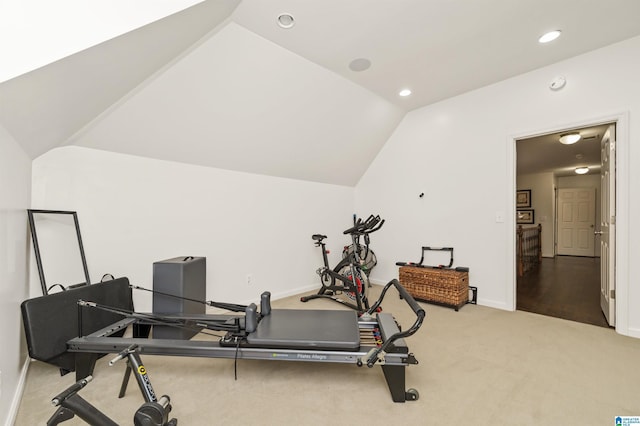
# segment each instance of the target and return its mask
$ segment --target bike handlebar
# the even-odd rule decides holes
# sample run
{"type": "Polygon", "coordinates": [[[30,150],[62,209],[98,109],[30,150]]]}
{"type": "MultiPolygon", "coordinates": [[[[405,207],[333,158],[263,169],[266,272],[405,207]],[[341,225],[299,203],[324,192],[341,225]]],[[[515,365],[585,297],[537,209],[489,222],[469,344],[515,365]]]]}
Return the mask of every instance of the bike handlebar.
{"type": "Polygon", "coordinates": [[[385,221],[383,218],[378,224],[377,226],[372,228],[372,229],[367,232],[367,234],[375,232],[381,228],[385,221]]]}
{"type": "Polygon", "coordinates": [[[343,234],[362,235],[369,234],[378,230],[382,227],[384,220],[377,216],[370,215],[366,220],[358,219],[355,222],[353,227],[349,228],[343,232],[343,234]]]}
{"type": "Polygon", "coordinates": [[[356,231],[362,227],[362,219],[358,219],[354,224],[354,226],[344,231],[343,230],[343,234],[349,234],[356,233],[356,231]]]}

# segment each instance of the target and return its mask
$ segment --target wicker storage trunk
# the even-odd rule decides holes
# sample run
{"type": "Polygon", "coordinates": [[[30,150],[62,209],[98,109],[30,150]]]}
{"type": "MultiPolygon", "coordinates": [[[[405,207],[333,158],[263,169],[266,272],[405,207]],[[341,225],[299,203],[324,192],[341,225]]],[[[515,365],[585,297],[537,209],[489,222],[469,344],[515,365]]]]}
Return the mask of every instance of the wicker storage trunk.
{"type": "Polygon", "coordinates": [[[458,271],[454,269],[423,267],[403,266],[399,270],[399,280],[401,284],[415,299],[426,302],[437,304],[454,308],[456,311],[467,303],[469,299],[469,280],[467,271],[458,271]]]}

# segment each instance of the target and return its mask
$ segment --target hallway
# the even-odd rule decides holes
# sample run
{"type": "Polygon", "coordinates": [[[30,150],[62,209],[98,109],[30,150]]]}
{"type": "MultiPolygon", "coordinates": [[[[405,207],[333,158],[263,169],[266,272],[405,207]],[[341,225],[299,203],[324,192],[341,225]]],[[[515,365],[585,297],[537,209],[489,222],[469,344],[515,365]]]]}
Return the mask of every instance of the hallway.
{"type": "Polygon", "coordinates": [[[521,310],[604,327],[609,327],[600,307],[600,259],[587,257],[558,256],[554,259],[550,258],[543,258],[540,266],[537,270],[529,272],[523,277],[518,278],[517,285],[517,310],[521,310]]]}

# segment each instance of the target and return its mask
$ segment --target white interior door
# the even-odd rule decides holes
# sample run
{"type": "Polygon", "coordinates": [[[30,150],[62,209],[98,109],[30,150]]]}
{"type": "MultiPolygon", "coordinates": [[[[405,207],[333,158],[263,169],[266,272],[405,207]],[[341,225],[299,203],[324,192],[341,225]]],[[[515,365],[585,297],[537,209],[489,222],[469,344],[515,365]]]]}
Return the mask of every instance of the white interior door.
{"type": "Polygon", "coordinates": [[[601,264],[601,308],[610,326],[615,326],[615,216],[616,212],[615,197],[615,125],[610,125],[601,142],[601,189],[602,193],[601,200],[600,246],[601,264]]]}
{"type": "Polygon", "coordinates": [[[557,254],[561,255],[582,256],[594,256],[595,252],[595,188],[562,188],[558,190],[558,243],[557,254]]]}

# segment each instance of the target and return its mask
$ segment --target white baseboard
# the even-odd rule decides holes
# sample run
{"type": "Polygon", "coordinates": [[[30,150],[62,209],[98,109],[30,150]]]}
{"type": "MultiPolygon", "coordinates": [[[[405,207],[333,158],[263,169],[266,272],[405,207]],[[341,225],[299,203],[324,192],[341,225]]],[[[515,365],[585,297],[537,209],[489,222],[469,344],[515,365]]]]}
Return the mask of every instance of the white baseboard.
{"type": "MultiPolygon", "coordinates": [[[[315,290],[319,289],[319,284],[310,284],[310,285],[299,287],[289,290],[273,293],[272,292],[270,300],[276,300],[285,298],[290,296],[315,290]]],[[[206,311],[207,314],[225,314],[230,312],[224,309],[220,308],[211,307],[207,306],[206,311]]],[[[238,302],[237,303],[241,305],[248,305],[252,303],[256,303],[259,308],[260,300],[251,299],[238,302]]]]}
{"type": "Polygon", "coordinates": [[[640,338],[640,329],[636,328],[628,328],[627,331],[626,335],[630,337],[636,338],[640,338]]]}
{"type": "Polygon", "coordinates": [[[379,285],[383,286],[387,284],[389,282],[387,281],[382,280],[378,279],[371,279],[369,280],[371,284],[379,285]]]}
{"type": "Polygon", "coordinates": [[[284,291],[271,294],[271,299],[276,300],[284,298],[302,293],[308,292],[309,291],[318,290],[320,285],[319,283],[316,283],[284,291]]]}
{"type": "Polygon", "coordinates": [[[512,309],[503,302],[500,302],[488,299],[485,299],[478,297],[477,304],[479,305],[497,309],[509,311],[514,311],[514,309],[512,309]]]}
{"type": "MultiPolygon", "coordinates": [[[[477,302],[478,305],[484,306],[497,309],[503,310],[512,311],[504,302],[495,301],[495,300],[486,299],[478,297],[477,302]]],[[[388,281],[377,279],[369,279],[372,284],[380,285],[385,286],[388,282],[388,281]]]]}
{"type": "Polygon", "coordinates": [[[10,407],[6,417],[5,426],[13,426],[15,422],[20,404],[24,390],[28,370],[31,360],[28,356],[23,365],[18,383],[13,398],[12,403],[10,407]]]}

